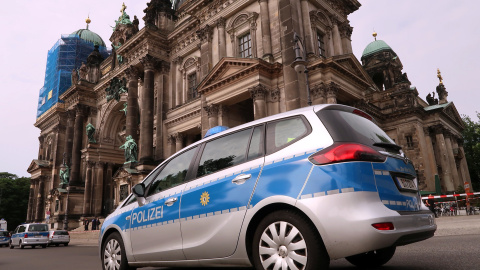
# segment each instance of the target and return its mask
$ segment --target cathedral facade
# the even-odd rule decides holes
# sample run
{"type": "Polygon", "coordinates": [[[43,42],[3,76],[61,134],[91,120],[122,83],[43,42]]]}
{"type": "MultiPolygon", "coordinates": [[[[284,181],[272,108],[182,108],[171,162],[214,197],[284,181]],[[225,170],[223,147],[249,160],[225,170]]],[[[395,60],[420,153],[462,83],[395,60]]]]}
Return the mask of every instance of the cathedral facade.
{"type": "Polygon", "coordinates": [[[184,147],[202,138],[208,129],[215,126],[233,127],[260,118],[314,104],[337,103],[358,107],[374,116],[379,124],[403,149],[414,162],[421,190],[451,192],[470,178],[463,153],[461,133],[463,124],[452,102],[447,101],[447,91],[441,80],[437,90],[439,101],[430,95],[425,102],[403,72],[400,59],[384,41],[375,41],[367,46],[359,62],[352,52],[351,37],[353,28],[346,17],[361,6],[357,0],[336,1],[326,0],[230,0],[183,1],[152,0],[146,4],[143,17],[146,26],[140,30],[137,16],[131,19],[124,5],[111,37],[112,54],[104,60],[95,48],[79,71],[72,71],[72,85],[60,97],[61,101],[38,117],[35,124],[40,130],[38,157],[30,164],[31,184],[27,221],[47,221],[55,228],[79,226],[83,218],[107,216],[130,192],[131,187],[141,181],[163,160],[184,147]]]}

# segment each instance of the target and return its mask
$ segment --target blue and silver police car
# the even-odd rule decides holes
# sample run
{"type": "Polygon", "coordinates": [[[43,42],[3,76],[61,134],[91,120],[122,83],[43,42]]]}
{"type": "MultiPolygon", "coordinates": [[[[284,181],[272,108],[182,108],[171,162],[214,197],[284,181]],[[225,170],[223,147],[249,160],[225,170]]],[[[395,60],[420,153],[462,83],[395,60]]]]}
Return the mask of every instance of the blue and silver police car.
{"type": "Polygon", "coordinates": [[[10,237],[9,232],[4,230],[0,230],[0,247],[4,246],[8,246],[10,242],[10,237]]]}
{"type": "Polygon", "coordinates": [[[391,138],[377,126],[369,115],[362,111],[344,105],[321,105],[295,110],[251,122],[207,137],[178,152],[163,162],[140,183],[132,187],[132,194],[104,221],[99,238],[100,255],[103,269],[124,269],[151,266],[161,267],[186,266],[253,266],[257,269],[327,269],[331,260],[343,258],[357,266],[370,267],[382,265],[391,259],[397,247],[432,237],[436,229],[433,216],[421,202],[414,167],[391,138]]]}
{"type": "Polygon", "coordinates": [[[18,226],[13,233],[10,240],[10,248],[13,249],[16,245],[22,249],[26,246],[31,246],[33,249],[37,246],[41,246],[42,248],[46,248],[48,243],[48,239],[49,233],[47,224],[32,223],[22,224],[18,226]]]}

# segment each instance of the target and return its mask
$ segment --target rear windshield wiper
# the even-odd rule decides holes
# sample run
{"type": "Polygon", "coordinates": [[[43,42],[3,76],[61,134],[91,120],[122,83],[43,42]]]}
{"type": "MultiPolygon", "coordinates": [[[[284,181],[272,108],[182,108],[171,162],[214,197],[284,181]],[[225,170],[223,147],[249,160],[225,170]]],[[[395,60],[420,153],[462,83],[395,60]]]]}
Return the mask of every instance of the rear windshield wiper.
{"type": "Polygon", "coordinates": [[[402,149],[402,147],[398,145],[390,143],[384,142],[378,142],[373,144],[375,146],[392,149],[398,151],[402,149]]]}

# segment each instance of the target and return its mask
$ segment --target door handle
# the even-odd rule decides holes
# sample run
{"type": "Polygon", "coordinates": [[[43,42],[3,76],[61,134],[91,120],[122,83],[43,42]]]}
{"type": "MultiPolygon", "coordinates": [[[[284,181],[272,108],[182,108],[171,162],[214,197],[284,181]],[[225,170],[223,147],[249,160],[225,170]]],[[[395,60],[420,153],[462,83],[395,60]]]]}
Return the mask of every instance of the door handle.
{"type": "Polygon", "coordinates": [[[174,198],[169,198],[166,202],[165,200],[165,205],[170,206],[171,206],[177,201],[177,197],[172,197],[174,198]]]}
{"type": "Polygon", "coordinates": [[[126,219],[126,220],[130,220],[131,216],[127,216],[126,219]]]}
{"type": "Polygon", "coordinates": [[[239,175],[232,180],[232,183],[234,183],[238,185],[244,184],[246,180],[250,179],[251,178],[251,174],[241,174],[239,175]]]}

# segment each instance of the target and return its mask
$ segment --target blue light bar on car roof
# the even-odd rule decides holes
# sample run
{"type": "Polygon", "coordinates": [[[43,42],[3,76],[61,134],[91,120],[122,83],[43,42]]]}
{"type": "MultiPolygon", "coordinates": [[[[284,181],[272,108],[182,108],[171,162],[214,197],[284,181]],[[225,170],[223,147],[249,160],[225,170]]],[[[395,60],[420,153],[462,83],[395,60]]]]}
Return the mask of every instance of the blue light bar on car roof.
{"type": "Polygon", "coordinates": [[[226,126],[216,126],[214,127],[209,129],[205,135],[204,138],[206,138],[212,135],[219,133],[228,129],[228,127],[226,126]]]}

